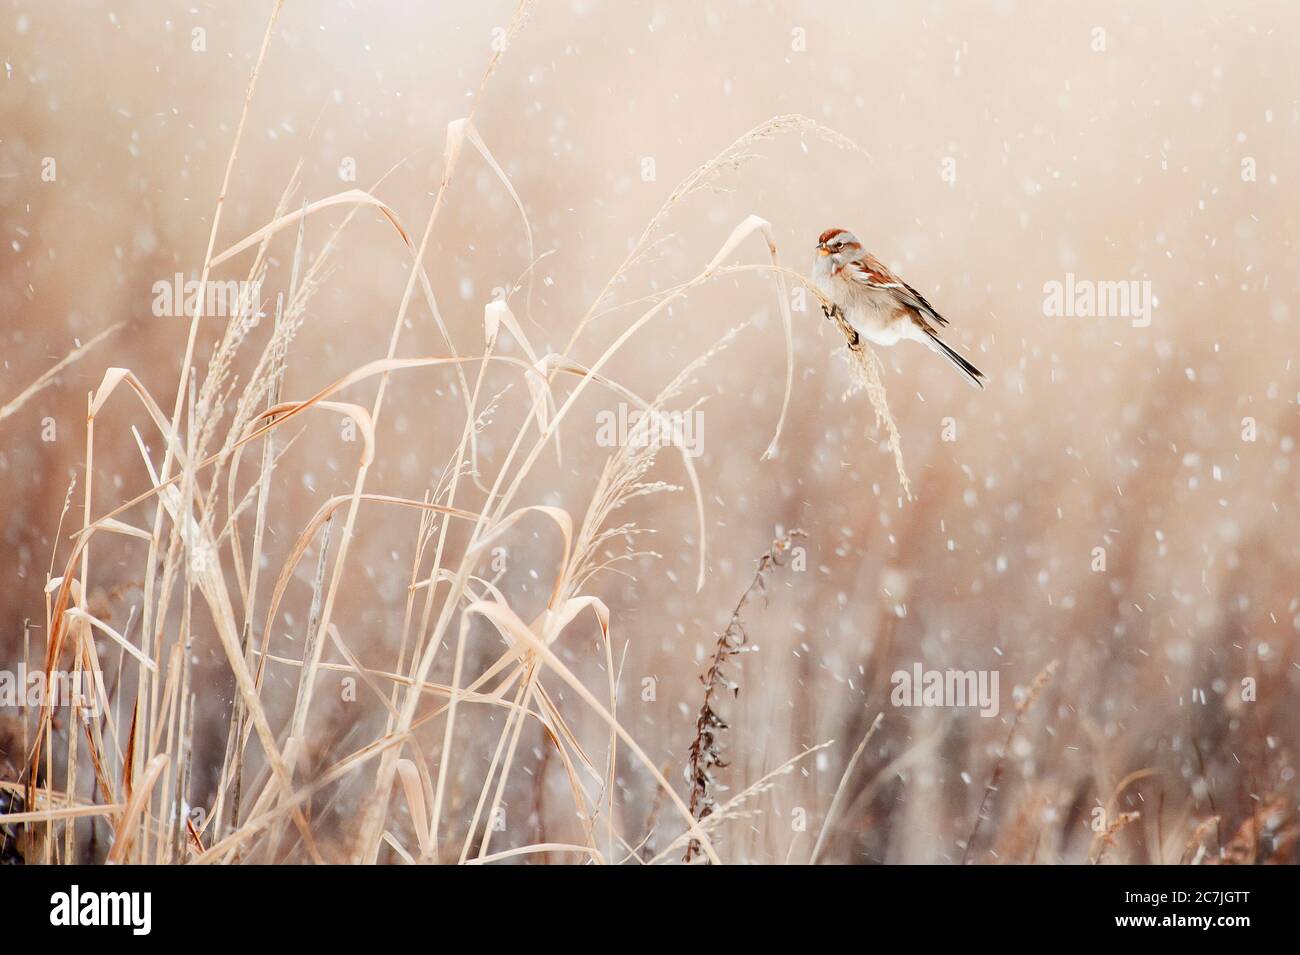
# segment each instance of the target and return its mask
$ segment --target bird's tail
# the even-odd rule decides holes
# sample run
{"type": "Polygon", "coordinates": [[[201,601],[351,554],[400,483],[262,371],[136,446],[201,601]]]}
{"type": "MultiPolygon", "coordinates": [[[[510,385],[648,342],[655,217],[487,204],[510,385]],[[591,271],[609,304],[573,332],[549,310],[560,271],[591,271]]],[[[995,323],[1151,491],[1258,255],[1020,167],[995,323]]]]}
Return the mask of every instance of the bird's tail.
{"type": "Polygon", "coordinates": [[[929,338],[935,349],[951,361],[965,376],[971,384],[983,390],[985,375],[971,363],[936,336],[930,333],[929,338]]]}

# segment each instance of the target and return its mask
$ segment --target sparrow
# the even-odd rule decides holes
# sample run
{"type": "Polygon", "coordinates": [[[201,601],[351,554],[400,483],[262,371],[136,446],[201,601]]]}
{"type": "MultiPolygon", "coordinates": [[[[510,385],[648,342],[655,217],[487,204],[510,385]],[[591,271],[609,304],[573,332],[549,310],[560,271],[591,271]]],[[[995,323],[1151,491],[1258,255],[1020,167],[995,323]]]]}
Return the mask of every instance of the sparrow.
{"type": "Polygon", "coordinates": [[[902,340],[921,342],[946,357],[975,386],[983,389],[985,375],[939,338],[939,328],[949,324],[920,293],[895,275],[873,255],[866,253],[856,237],[845,229],[831,228],[822,233],[818,240],[814,265],[814,281],[819,290],[835,305],[854,332],[876,345],[891,346],[902,340]]]}

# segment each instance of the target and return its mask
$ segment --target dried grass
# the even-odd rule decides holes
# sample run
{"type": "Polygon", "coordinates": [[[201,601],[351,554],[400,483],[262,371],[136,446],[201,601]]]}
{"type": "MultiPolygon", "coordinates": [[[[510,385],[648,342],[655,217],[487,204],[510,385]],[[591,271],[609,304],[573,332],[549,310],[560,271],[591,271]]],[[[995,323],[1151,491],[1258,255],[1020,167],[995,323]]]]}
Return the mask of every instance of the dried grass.
{"type": "MultiPolygon", "coordinates": [[[[134,698],[102,707],[113,719],[77,714],[87,734],[67,733],[63,787],[42,780],[56,767],[53,743],[64,736],[48,707],[40,713],[25,772],[27,812],[6,814],[6,821],[43,825],[45,862],[74,861],[83,854],[70,819],[102,815],[113,828],[108,862],[277,861],[299,852],[324,862],[310,808],[313,796],[340,778],[372,774],[351,857],[373,863],[385,845],[404,861],[493,861],[540,853],[574,852],[601,863],[623,842],[614,829],[616,752],[623,747],[658,784],[692,846],[718,862],[707,831],[617,718],[609,608],[584,589],[600,574],[643,552],[607,555],[611,545],[643,532],[617,515],[634,499],[676,489],[648,475],[662,446],[633,444],[616,450],[597,479],[587,512],[578,523],[559,507],[515,503],[543,448],[555,444],[576,400],[593,383],[655,417],[739,330],[693,361],[652,400],[646,401],[601,371],[640,329],[693,289],[715,278],[751,234],[762,236],[777,281],[787,357],[785,399],[767,454],[775,455],[793,384],[793,328],[772,229],[755,215],[738,224],[701,273],[661,297],[588,366],[571,357],[583,330],[677,205],[753,157],[752,147],[783,133],[813,134],[846,149],[850,142],[801,117],[779,117],[756,128],[686,178],[647,226],[644,236],[577,326],[565,353],[538,356],[506,302],[494,302],[484,311],[484,354],[462,358],[452,345],[423,265],[429,240],[467,142],[484,160],[519,210],[534,258],[525,206],[472,122],[483,87],[468,116],[449,125],[442,180],[424,229],[415,243],[394,210],[370,192],[354,188],[286,210],[296,179],[292,178],[271,221],[218,253],[217,236],[250,107],[279,12],[275,6],[254,68],[217,203],[172,412],[168,415],[132,370],[111,367],[89,401],[84,519],[60,576],[50,579],[45,663],[52,670],[67,649],[104,685],[91,629],[109,638],[120,655],[118,669],[134,667],[134,698]],[[338,235],[362,208],[385,216],[414,262],[383,356],[299,401],[282,398],[283,378],[308,303],[321,285],[338,235]],[[417,509],[422,514],[399,657],[389,673],[368,668],[351,652],[336,620],[339,594],[350,585],[349,553],[365,503],[417,509]],[[420,501],[367,492],[365,480],[379,450],[375,436],[390,375],[441,368],[455,372],[466,412],[461,440],[439,484],[420,501]],[[350,493],[329,500],[305,526],[263,598],[266,526],[280,453],[274,443],[286,424],[314,409],[353,420],[363,440],[350,493]],[[527,723],[540,726],[568,780],[586,840],[490,851],[493,828],[527,723]],[[198,607],[205,606],[236,687],[213,811],[195,824],[188,816],[198,695],[190,665],[198,607]],[[143,405],[164,444],[156,467],[146,440],[134,434],[153,486],[95,519],[91,514],[95,429],[123,385],[143,405]],[[246,275],[259,288],[268,275],[270,243],[291,227],[297,233],[287,296],[276,300],[271,334],[259,334],[266,303],[245,299],[226,323],[201,379],[193,366],[205,288],[214,270],[253,253],[246,275]],[[354,673],[388,712],[382,734],[301,782],[313,735],[315,690],[324,671],[354,673]],[[494,543],[539,519],[559,532],[563,545],[546,610],[526,622],[476,570],[494,543]],[[104,534],[147,541],[139,645],[88,611],[84,597],[104,534]],[[447,818],[461,714],[466,706],[501,707],[506,717],[466,826],[447,818]],[[529,414],[489,486],[480,483],[476,443],[498,403],[484,398],[486,373],[495,366],[516,367],[527,383],[529,414]],[[289,583],[314,541],[316,556],[310,610],[298,657],[270,652],[270,636],[289,583]],[[610,680],[604,702],[555,654],[554,645],[588,612],[597,619],[610,680]],[[450,355],[420,359],[397,358],[400,336],[418,288],[440,328],[450,355]],[[547,686],[552,679],[569,688],[608,729],[604,766],[587,754],[547,686]],[[496,628],[507,649],[487,668],[468,673],[467,645],[476,618],[496,628]],[[304,247],[309,220],[332,208],[348,212],[308,267],[304,247]],[[299,669],[289,708],[268,698],[267,664],[299,669]],[[99,806],[63,808],[80,786],[78,754],[89,754],[99,806]],[[409,846],[387,821],[396,780],[411,822],[415,843],[409,846]],[[435,720],[442,723],[440,755],[432,765],[412,735],[435,720]],[[334,397],[373,377],[379,386],[370,407],[334,397]],[[244,449],[261,441],[257,472],[241,494],[240,464],[244,449]],[[455,644],[449,684],[429,680],[447,639],[455,644]],[[234,378],[244,350],[260,337],[263,342],[242,387],[234,378]],[[494,353],[503,326],[525,353],[525,361],[494,353]],[[456,506],[467,474],[484,493],[473,509],[456,506]],[[463,547],[454,546],[447,532],[454,519],[469,531],[463,547]],[[558,405],[553,392],[562,378],[575,382],[558,405]],[[152,507],[152,530],[130,522],[152,507]],[[420,713],[430,694],[443,705],[420,713]],[[346,662],[325,660],[331,646],[346,662]]],[[[705,501],[692,460],[682,453],[700,534],[699,585],[705,566],[705,501]]],[[[4,409],[7,414],[100,338],[74,353],[4,409]]],[[[522,3],[509,30],[512,39],[528,15],[522,3]]],[[[484,73],[485,87],[502,55],[498,50],[484,73]]]]}

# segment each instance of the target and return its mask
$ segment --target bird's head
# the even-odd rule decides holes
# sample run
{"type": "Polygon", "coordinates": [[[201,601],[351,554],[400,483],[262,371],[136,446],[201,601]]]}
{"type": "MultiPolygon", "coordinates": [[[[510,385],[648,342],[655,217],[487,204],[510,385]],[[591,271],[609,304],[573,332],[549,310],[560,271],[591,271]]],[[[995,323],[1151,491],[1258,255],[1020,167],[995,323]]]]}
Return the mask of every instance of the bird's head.
{"type": "Polygon", "coordinates": [[[818,257],[829,257],[837,265],[857,258],[862,252],[862,246],[851,232],[841,228],[831,228],[822,233],[819,237],[816,249],[818,257]]]}

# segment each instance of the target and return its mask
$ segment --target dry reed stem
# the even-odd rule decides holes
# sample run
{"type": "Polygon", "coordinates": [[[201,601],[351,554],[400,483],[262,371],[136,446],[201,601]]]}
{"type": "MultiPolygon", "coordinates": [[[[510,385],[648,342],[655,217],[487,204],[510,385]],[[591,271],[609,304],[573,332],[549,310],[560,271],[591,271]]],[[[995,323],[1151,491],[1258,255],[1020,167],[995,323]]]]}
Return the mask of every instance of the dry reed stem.
{"type": "Polygon", "coordinates": [[[883,721],[883,711],[873,719],[859,744],[851,756],[838,784],[817,839],[808,861],[809,865],[815,865],[825,843],[832,822],[835,818],[852,772],[871,739],[879,728],[883,721]]]}
{"type": "MultiPolygon", "coordinates": [[[[774,568],[782,566],[781,557],[792,549],[797,541],[807,537],[801,529],[793,529],[772,542],[768,550],[758,559],[753,578],[734,608],[727,626],[718,637],[709,667],[701,678],[705,691],[696,722],[696,733],[689,750],[686,778],[691,783],[690,812],[695,819],[702,820],[713,812],[716,804],[713,797],[714,779],[711,771],[714,767],[723,768],[728,764],[722,758],[719,734],[729,727],[714,709],[715,695],[720,688],[730,689],[735,696],[739,694],[739,684],[728,678],[724,669],[730,659],[746,651],[747,637],[741,618],[743,610],[756,595],[766,596],[767,578],[774,568]]],[[[690,863],[700,849],[694,841],[687,845],[684,861],[690,863]]]]}
{"type": "Polygon", "coordinates": [[[1059,660],[1052,660],[1031,682],[1023,698],[1016,703],[1015,713],[988,784],[984,792],[963,851],[961,865],[967,864],[982,822],[987,805],[992,793],[996,791],[1008,757],[1014,737],[1020,727],[1026,713],[1036,701],[1044,688],[1054,675],[1059,666],[1059,660]]]}
{"type": "Polygon", "coordinates": [[[96,345],[123,327],[126,323],[117,323],[102,331],[88,341],[71,351],[62,359],[41,375],[30,385],[12,400],[0,407],[0,422],[15,413],[25,405],[28,400],[50,384],[62,370],[77,361],[96,345]]]}

